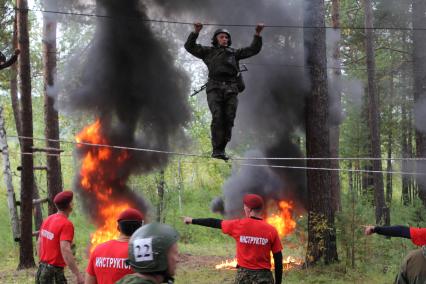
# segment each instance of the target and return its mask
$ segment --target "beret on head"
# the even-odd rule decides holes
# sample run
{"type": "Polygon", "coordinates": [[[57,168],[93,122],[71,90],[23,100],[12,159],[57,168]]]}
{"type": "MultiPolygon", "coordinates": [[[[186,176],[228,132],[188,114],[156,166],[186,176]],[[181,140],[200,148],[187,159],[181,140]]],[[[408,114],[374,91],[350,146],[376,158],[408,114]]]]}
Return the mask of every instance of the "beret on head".
{"type": "Polygon", "coordinates": [[[73,199],[73,192],[71,191],[65,191],[58,193],[54,198],[53,202],[56,204],[66,204],[70,203],[73,199]]]}
{"type": "Polygon", "coordinates": [[[121,212],[121,213],[118,217],[117,222],[124,221],[138,221],[142,222],[143,218],[143,216],[141,212],[137,210],[132,208],[129,208],[125,210],[121,212]]]}
{"type": "Polygon", "coordinates": [[[263,208],[263,198],[260,196],[256,194],[246,194],[244,197],[243,202],[248,208],[253,209],[259,209],[263,208]]]}

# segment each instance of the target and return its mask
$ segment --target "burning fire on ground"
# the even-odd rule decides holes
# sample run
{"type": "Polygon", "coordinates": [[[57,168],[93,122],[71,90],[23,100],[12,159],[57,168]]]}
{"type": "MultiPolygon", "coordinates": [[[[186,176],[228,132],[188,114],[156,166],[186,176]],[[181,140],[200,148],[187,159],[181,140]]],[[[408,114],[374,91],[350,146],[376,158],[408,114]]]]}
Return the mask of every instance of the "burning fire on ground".
{"type": "MultiPolygon", "coordinates": [[[[269,215],[266,219],[267,223],[268,223],[276,228],[281,239],[293,233],[296,227],[296,222],[293,218],[293,207],[292,203],[282,200],[277,205],[278,213],[273,213],[269,215]]],[[[298,259],[292,256],[288,256],[283,258],[283,270],[289,270],[296,267],[300,267],[303,263],[303,259],[298,259]]],[[[235,259],[222,261],[222,263],[215,266],[216,269],[236,269],[237,263],[236,257],[235,259]]],[[[274,268],[274,260],[271,254],[271,264],[274,268]]],[[[285,256],[285,250],[284,253],[285,256]]]]}
{"type": "MultiPolygon", "coordinates": [[[[129,153],[125,150],[117,150],[107,147],[102,147],[93,145],[77,144],[77,149],[83,152],[82,157],[79,180],[79,185],[84,192],[94,197],[96,204],[94,204],[96,212],[95,220],[97,228],[96,232],[92,234],[90,252],[100,243],[116,238],[120,234],[117,230],[117,216],[124,210],[130,207],[133,207],[131,203],[122,200],[118,200],[113,197],[113,186],[117,186],[117,183],[123,182],[117,175],[117,171],[129,158],[129,153]]],[[[96,122],[86,127],[77,135],[76,140],[79,143],[84,143],[108,145],[108,141],[103,135],[101,122],[98,118],[96,122]]]]}

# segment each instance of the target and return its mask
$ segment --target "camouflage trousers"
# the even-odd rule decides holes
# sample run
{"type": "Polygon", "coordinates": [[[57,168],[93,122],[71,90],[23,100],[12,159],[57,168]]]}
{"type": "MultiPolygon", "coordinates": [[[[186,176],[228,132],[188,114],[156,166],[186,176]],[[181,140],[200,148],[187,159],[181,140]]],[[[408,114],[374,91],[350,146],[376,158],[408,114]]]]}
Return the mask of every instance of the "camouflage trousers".
{"type": "Polygon", "coordinates": [[[40,263],[38,269],[36,276],[35,283],[38,284],[65,284],[68,282],[67,281],[64,274],[64,268],[60,267],[53,266],[45,263],[40,263]]]}
{"type": "Polygon", "coordinates": [[[237,271],[237,274],[235,279],[234,284],[274,284],[274,280],[272,274],[272,272],[268,270],[252,270],[240,267],[239,267],[237,271]]]}
{"type": "Polygon", "coordinates": [[[212,143],[213,150],[224,151],[227,144],[231,139],[232,132],[238,104],[238,91],[236,83],[221,82],[209,80],[207,87],[207,97],[208,105],[212,115],[211,129],[212,143]]]}

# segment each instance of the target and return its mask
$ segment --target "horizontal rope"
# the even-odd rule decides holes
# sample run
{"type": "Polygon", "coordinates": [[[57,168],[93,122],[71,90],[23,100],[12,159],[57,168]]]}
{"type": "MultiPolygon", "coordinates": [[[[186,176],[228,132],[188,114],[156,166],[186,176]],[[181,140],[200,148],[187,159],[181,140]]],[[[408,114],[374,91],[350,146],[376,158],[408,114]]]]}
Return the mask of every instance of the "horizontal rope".
{"type": "MultiPolygon", "coordinates": [[[[182,156],[205,158],[211,159],[212,157],[208,155],[170,151],[158,150],[145,148],[129,147],[116,145],[100,144],[83,142],[79,142],[67,140],[55,139],[42,138],[21,136],[7,136],[11,138],[24,139],[30,139],[34,140],[56,142],[69,144],[90,146],[97,147],[104,147],[122,150],[148,152],[171,155],[182,156]]],[[[385,158],[363,157],[234,157],[230,160],[240,161],[249,160],[282,160],[286,161],[291,160],[353,160],[365,161],[372,160],[380,160],[385,161],[389,160],[402,161],[426,161],[426,157],[414,158],[402,158],[398,157],[392,158],[385,158]]]]}
{"type": "Polygon", "coordinates": [[[412,172],[389,171],[364,170],[358,169],[350,169],[334,168],[312,167],[305,167],[289,166],[267,165],[255,164],[251,164],[241,163],[238,165],[242,166],[259,167],[280,168],[290,169],[315,170],[329,171],[348,172],[373,173],[391,174],[412,175],[422,175],[422,176],[426,175],[426,173],[412,172]]]}
{"type": "MultiPolygon", "coordinates": [[[[413,172],[393,171],[385,171],[365,170],[357,169],[335,168],[314,167],[310,167],[302,166],[304,167],[294,166],[282,166],[278,165],[258,164],[239,163],[235,163],[240,166],[256,167],[269,168],[294,169],[305,170],[314,170],[329,171],[348,172],[371,173],[393,174],[408,175],[419,175],[424,176],[426,173],[413,172]]],[[[226,163],[212,162],[204,162],[202,163],[194,161],[180,161],[180,162],[184,164],[195,164],[224,165],[229,166],[231,165],[226,163]]],[[[26,155],[34,155],[38,153],[22,152],[17,152],[9,151],[9,153],[21,154],[26,155]]],[[[61,156],[56,154],[50,154],[46,153],[46,155],[51,156],[61,156]]],[[[63,156],[73,156],[71,155],[60,155],[63,156]]],[[[208,157],[212,159],[214,158],[208,157]]],[[[178,163],[179,161],[175,161],[178,163]]]]}
{"type": "MultiPolygon", "coordinates": [[[[132,19],[147,22],[169,24],[189,25],[193,25],[193,22],[181,21],[176,20],[156,19],[150,19],[139,17],[128,17],[126,16],[120,17],[104,15],[87,13],[75,12],[70,12],[50,10],[40,9],[31,8],[25,9],[14,7],[14,10],[21,11],[26,11],[39,12],[53,14],[67,15],[78,16],[91,17],[111,19],[132,19]]],[[[426,31],[426,27],[378,27],[348,26],[342,26],[337,28],[330,26],[324,26],[322,27],[314,26],[286,25],[265,25],[265,27],[270,28],[302,29],[328,29],[357,30],[391,30],[408,31],[412,31],[417,30],[426,31]]],[[[202,23],[206,26],[233,27],[255,27],[257,24],[237,24],[215,23],[202,23]]]]}

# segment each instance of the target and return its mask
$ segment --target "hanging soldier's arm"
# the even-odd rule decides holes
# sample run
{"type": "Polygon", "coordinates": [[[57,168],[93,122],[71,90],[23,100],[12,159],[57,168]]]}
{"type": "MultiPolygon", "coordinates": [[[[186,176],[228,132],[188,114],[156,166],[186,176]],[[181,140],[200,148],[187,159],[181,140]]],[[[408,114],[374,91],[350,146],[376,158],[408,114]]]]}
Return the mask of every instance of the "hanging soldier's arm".
{"type": "Polygon", "coordinates": [[[274,253],[273,255],[275,267],[275,284],[280,284],[282,283],[283,265],[283,258],[281,250],[280,252],[274,253]]]}
{"type": "Polygon", "coordinates": [[[61,239],[60,244],[61,253],[66,264],[70,269],[77,279],[77,283],[84,283],[84,278],[80,272],[76,263],[76,261],[72,252],[71,245],[70,241],[62,240],[61,239]]]}
{"type": "Polygon", "coordinates": [[[257,54],[261,51],[262,45],[262,38],[260,34],[264,27],[264,25],[259,23],[256,27],[256,32],[254,36],[253,40],[250,46],[236,50],[236,54],[235,56],[237,60],[237,61],[251,57],[257,54]]]}
{"type": "Polygon", "coordinates": [[[209,218],[202,218],[194,219],[190,217],[184,217],[184,223],[187,224],[193,224],[208,227],[219,229],[223,228],[222,227],[222,221],[221,219],[209,218]]]}
{"type": "Polygon", "coordinates": [[[210,48],[201,45],[196,43],[196,41],[200,32],[202,28],[202,24],[200,23],[195,23],[194,26],[194,31],[190,33],[186,42],[184,46],[186,50],[194,56],[198,58],[203,59],[205,58],[210,48]]]}

